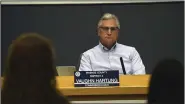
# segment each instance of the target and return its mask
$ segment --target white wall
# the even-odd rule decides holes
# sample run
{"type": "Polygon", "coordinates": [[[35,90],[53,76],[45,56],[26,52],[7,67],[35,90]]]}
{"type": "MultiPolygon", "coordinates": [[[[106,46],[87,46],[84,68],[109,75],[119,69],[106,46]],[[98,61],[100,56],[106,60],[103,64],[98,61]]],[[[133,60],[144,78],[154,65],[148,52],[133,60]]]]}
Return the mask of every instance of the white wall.
{"type": "Polygon", "coordinates": [[[110,3],[130,3],[145,2],[161,2],[176,1],[184,1],[182,0],[0,0],[2,1],[1,4],[95,4],[99,3],[97,4],[110,3]]]}

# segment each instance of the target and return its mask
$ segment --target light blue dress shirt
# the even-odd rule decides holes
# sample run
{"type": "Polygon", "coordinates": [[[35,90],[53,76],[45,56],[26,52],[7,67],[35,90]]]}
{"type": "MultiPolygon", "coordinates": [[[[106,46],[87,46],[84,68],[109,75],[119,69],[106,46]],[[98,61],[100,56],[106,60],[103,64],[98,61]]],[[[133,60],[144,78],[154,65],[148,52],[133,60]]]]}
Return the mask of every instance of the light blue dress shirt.
{"type": "Polygon", "coordinates": [[[139,54],[135,48],[133,47],[124,45],[117,43],[109,50],[100,43],[96,46],[94,48],[90,49],[83,53],[81,57],[79,71],[104,71],[115,70],[119,70],[119,73],[122,74],[123,74],[123,71],[120,60],[120,57],[122,57],[126,73],[129,74],[137,75],[141,74],[145,74],[145,67],[139,54]]]}

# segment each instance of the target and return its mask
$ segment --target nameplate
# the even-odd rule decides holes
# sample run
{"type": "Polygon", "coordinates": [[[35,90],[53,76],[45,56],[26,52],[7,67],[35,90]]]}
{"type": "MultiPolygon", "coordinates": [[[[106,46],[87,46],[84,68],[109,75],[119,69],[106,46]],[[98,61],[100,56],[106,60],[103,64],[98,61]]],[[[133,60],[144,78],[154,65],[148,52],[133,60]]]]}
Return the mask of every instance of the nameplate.
{"type": "Polygon", "coordinates": [[[74,86],[77,87],[100,87],[115,86],[119,86],[119,71],[75,71],[74,74],[74,86]]]}

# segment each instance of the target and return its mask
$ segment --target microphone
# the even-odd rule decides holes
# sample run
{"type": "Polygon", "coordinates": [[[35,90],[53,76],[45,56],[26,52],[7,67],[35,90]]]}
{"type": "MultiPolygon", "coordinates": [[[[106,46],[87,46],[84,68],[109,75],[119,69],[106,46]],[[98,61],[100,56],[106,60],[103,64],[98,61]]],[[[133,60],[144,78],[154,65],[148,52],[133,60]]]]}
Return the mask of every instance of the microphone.
{"type": "Polygon", "coordinates": [[[123,74],[127,75],[126,74],[126,73],[123,61],[122,57],[120,57],[121,67],[122,65],[123,74]]]}

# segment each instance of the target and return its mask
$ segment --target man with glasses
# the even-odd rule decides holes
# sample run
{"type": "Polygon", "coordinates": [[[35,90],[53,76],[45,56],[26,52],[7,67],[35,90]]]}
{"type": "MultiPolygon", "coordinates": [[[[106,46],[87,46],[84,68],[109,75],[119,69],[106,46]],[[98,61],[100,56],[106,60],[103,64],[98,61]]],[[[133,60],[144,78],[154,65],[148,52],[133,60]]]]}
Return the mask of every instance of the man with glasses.
{"type": "Polygon", "coordinates": [[[100,71],[119,70],[120,75],[121,74],[133,74],[131,75],[145,74],[145,67],[141,59],[139,54],[135,48],[130,46],[128,46],[121,44],[117,43],[118,35],[120,27],[120,24],[118,19],[114,14],[106,13],[101,17],[101,18],[98,24],[98,28],[97,26],[99,39],[99,45],[98,45],[93,48],[88,50],[81,55],[81,58],[80,62],[79,71],[100,71]]]}

